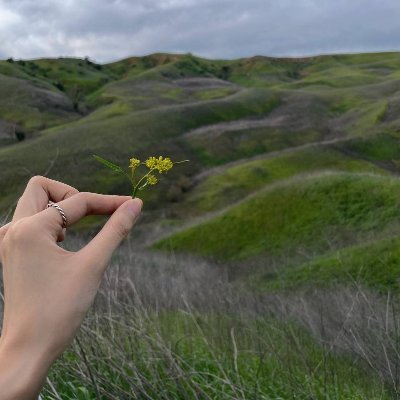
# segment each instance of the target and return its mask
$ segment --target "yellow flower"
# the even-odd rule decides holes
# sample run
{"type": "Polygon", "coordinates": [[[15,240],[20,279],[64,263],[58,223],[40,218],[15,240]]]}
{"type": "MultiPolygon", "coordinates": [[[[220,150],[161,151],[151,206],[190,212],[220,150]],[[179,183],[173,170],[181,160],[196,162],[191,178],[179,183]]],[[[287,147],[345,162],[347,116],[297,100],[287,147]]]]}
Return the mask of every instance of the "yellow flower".
{"type": "Polygon", "coordinates": [[[129,168],[136,169],[140,164],[140,160],[139,160],[135,158],[131,158],[130,161],[130,163],[129,168]]]}
{"type": "Polygon", "coordinates": [[[150,185],[155,185],[158,181],[156,177],[157,176],[155,176],[151,174],[147,177],[147,183],[150,185]]]}
{"type": "Polygon", "coordinates": [[[132,198],[135,198],[137,193],[143,189],[148,185],[154,185],[158,183],[158,179],[155,173],[163,174],[171,169],[175,165],[186,162],[190,160],[185,160],[174,162],[168,157],[159,156],[157,157],[152,156],[143,162],[136,158],[130,158],[129,163],[129,168],[131,169],[131,173],[127,173],[123,168],[99,156],[94,155],[95,159],[113,171],[120,174],[127,176],[132,186],[132,198]],[[137,170],[141,165],[145,165],[149,170],[140,176],[137,176],[137,170]]]}
{"type": "Polygon", "coordinates": [[[145,163],[148,168],[151,169],[156,168],[158,161],[156,157],[149,157],[146,161],[145,163]]]}
{"type": "Polygon", "coordinates": [[[173,167],[173,163],[169,157],[168,159],[168,157],[164,159],[160,156],[158,162],[158,169],[159,173],[167,172],[169,170],[173,167]]]}
{"type": "Polygon", "coordinates": [[[159,156],[158,158],[154,157],[150,157],[145,161],[146,166],[150,169],[156,169],[160,174],[169,170],[173,167],[173,163],[170,158],[163,158],[163,156],[159,156]]]}

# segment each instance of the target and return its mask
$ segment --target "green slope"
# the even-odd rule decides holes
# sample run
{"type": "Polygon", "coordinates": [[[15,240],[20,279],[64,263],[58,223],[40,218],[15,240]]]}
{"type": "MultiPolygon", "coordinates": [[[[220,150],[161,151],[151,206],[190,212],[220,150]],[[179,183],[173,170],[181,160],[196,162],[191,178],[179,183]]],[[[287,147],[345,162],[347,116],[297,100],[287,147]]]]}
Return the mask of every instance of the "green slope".
{"type": "Polygon", "coordinates": [[[163,239],[154,245],[159,249],[189,252],[224,260],[235,260],[262,255],[272,257],[290,257],[299,252],[307,254],[320,254],[334,247],[343,247],[360,241],[371,235],[376,235],[390,229],[398,228],[400,213],[398,202],[400,191],[400,181],[394,178],[367,174],[333,173],[314,177],[294,179],[280,185],[258,192],[217,216],[163,239]]]}
{"type": "Polygon", "coordinates": [[[317,258],[313,261],[296,266],[288,266],[274,273],[264,277],[259,275],[254,281],[257,286],[265,290],[288,289],[300,288],[331,287],[338,284],[353,285],[363,285],[385,293],[388,289],[396,293],[400,293],[400,237],[393,237],[373,242],[369,241],[356,246],[352,246],[317,258]]]}
{"type": "Polygon", "coordinates": [[[195,214],[214,211],[240,200],[247,195],[258,190],[265,185],[274,183],[301,174],[313,173],[325,170],[331,170],[355,172],[372,172],[382,174],[388,174],[388,172],[367,161],[353,158],[327,145],[325,146],[317,146],[284,153],[279,153],[273,156],[266,156],[250,161],[245,161],[224,167],[210,170],[206,177],[187,195],[183,205],[191,214],[195,214]]]}
{"type": "Polygon", "coordinates": [[[28,80],[2,75],[0,73],[0,121],[4,124],[8,123],[11,127],[4,133],[2,129],[0,132],[0,139],[4,138],[6,132],[10,134],[12,133],[11,125],[19,126],[21,131],[27,134],[44,129],[47,127],[70,121],[76,119],[78,116],[69,98],[63,93],[45,84],[32,83],[28,80]]]}

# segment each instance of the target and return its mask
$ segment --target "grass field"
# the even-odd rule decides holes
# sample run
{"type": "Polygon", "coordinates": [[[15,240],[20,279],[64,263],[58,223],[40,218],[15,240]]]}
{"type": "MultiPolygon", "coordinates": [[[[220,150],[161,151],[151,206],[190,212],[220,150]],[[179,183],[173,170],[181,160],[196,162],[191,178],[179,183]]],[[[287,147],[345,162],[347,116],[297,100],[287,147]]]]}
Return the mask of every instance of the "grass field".
{"type": "Polygon", "coordinates": [[[310,262],[291,268],[290,266],[278,272],[274,278],[269,274],[260,286],[264,288],[269,287],[290,289],[303,286],[333,286],[351,281],[358,281],[364,285],[382,293],[387,293],[388,289],[397,296],[400,292],[399,280],[400,272],[400,254],[399,237],[394,237],[347,247],[338,251],[333,251],[310,262]]]}
{"type": "Polygon", "coordinates": [[[211,170],[207,175],[188,195],[184,204],[193,212],[201,213],[216,210],[233,203],[256,191],[265,186],[298,176],[324,171],[367,172],[386,175],[387,171],[368,161],[352,158],[334,149],[329,145],[301,149],[274,155],[266,155],[253,160],[247,160],[237,163],[229,164],[223,168],[211,170]]]}
{"type": "Polygon", "coordinates": [[[178,250],[225,260],[245,259],[263,254],[267,256],[281,256],[296,252],[300,249],[306,253],[319,254],[331,248],[340,247],[364,240],[371,234],[375,235],[396,229],[399,225],[400,210],[398,206],[398,200],[400,193],[400,185],[398,180],[394,178],[371,174],[326,173],[307,177],[302,176],[284,181],[279,185],[274,185],[249,196],[216,216],[172,235],[156,243],[155,247],[159,249],[178,250]]]}
{"type": "Polygon", "coordinates": [[[368,332],[368,342],[358,343],[357,336],[366,334],[358,324],[370,320],[378,310],[370,310],[370,301],[376,307],[381,306],[372,296],[358,290],[336,294],[335,301],[340,301],[344,315],[348,307],[356,308],[356,318],[335,313],[335,317],[329,315],[333,301],[325,291],[320,293],[326,302],[326,310],[318,310],[321,305],[318,299],[300,295],[295,298],[285,300],[277,296],[260,296],[236,290],[217,267],[188,258],[162,258],[151,255],[130,253],[129,246],[123,246],[118,252],[91,313],[86,320],[78,338],[52,369],[44,395],[50,399],[144,399],[217,399],[310,399],[389,399],[398,394],[398,387],[391,382],[387,368],[395,368],[399,361],[396,353],[392,353],[389,361],[378,359],[373,353],[373,342],[377,339],[388,352],[393,341],[381,337],[385,324],[376,326],[368,332]],[[372,368],[357,352],[357,345],[377,361],[372,368]],[[304,320],[305,313],[294,309],[300,303],[309,309],[307,315],[317,317],[304,320]],[[342,329],[352,329],[356,338],[352,339],[338,333],[342,329]],[[351,347],[338,353],[332,350],[346,345],[351,347]],[[326,320],[319,318],[320,311],[324,313],[326,320]],[[356,302],[362,295],[364,300],[356,302]]]}

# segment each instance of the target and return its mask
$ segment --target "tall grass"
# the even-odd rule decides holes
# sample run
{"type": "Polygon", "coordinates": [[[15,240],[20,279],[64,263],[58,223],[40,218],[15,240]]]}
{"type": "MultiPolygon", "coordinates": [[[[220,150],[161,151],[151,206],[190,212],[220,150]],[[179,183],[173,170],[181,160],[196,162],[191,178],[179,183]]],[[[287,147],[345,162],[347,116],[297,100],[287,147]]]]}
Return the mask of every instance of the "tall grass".
{"type": "MultiPolygon", "coordinates": [[[[399,396],[398,377],[398,314],[395,299],[375,296],[356,286],[328,292],[315,291],[287,294],[265,294],[251,293],[230,280],[230,270],[221,265],[212,265],[200,259],[161,255],[133,249],[129,240],[115,255],[93,306],[86,319],[76,340],[52,368],[43,393],[45,399],[295,399],[387,399],[399,396]]],[[[72,238],[69,248],[79,248],[83,243],[82,238],[72,238]]]]}

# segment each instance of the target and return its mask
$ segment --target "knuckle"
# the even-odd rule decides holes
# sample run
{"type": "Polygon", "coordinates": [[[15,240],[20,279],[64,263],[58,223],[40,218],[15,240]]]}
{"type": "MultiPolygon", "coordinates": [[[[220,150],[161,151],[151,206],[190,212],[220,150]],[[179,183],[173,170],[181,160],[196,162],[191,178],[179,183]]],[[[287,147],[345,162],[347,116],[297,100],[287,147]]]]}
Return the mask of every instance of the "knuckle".
{"type": "Polygon", "coordinates": [[[78,192],[76,195],[80,201],[87,201],[89,196],[89,193],[87,192],[78,192]]]}
{"type": "Polygon", "coordinates": [[[47,178],[43,177],[45,176],[36,175],[36,176],[31,177],[28,183],[28,185],[39,185],[43,184],[43,183],[47,178]]]}
{"type": "Polygon", "coordinates": [[[81,204],[85,206],[85,214],[88,215],[92,214],[91,197],[92,193],[88,192],[79,192],[73,197],[77,196],[78,200],[81,204]]]}
{"type": "Polygon", "coordinates": [[[72,187],[69,188],[64,197],[65,199],[71,197],[80,193],[78,190],[72,187]]]}

